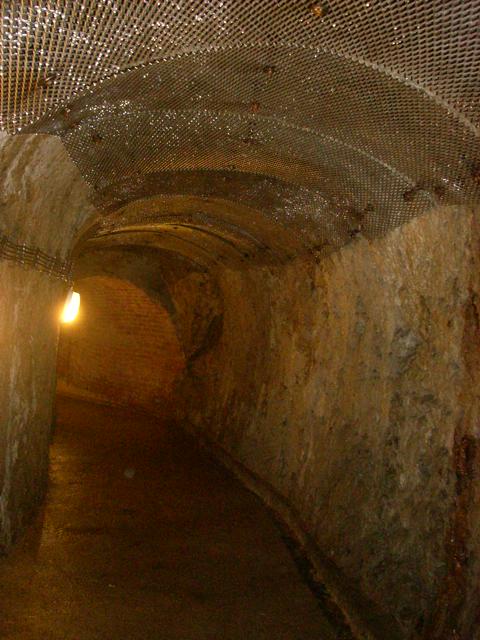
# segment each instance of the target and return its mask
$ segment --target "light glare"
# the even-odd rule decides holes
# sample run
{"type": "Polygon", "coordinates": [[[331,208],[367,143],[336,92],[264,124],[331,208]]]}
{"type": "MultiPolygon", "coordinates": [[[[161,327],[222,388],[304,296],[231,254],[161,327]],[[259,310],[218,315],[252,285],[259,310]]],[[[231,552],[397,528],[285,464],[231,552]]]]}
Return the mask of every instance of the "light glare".
{"type": "Polygon", "coordinates": [[[73,321],[76,317],[78,313],[80,305],[80,294],[72,290],[68,294],[63,310],[61,319],[62,323],[69,323],[73,321]]]}

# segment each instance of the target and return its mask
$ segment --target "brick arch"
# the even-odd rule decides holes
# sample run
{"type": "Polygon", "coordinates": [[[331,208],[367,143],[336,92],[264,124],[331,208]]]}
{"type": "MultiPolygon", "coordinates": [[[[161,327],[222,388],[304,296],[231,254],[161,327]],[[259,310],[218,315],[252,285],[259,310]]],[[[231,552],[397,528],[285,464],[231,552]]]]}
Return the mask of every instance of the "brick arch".
{"type": "Polygon", "coordinates": [[[76,286],[81,295],[81,311],[76,321],[70,325],[63,325],[59,347],[58,364],[59,387],[73,393],[93,397],[101,401],[115,404],[136,405],[152,411],[165,411],[172,401],[175,384],[184,369],[184,355],[168,312],[141,289],[128,281],[106,276],[92,276],[79,281],[76,286]]]}

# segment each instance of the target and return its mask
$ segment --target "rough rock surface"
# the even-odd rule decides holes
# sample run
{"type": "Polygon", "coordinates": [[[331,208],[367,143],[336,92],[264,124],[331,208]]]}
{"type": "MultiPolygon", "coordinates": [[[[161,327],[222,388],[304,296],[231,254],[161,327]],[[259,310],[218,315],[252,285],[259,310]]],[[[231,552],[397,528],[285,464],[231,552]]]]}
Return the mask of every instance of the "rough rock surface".
{"type": "MultiPolygon", "coordinates": [[[[1,330],[0,335],[0,550],[7,549],[44,492],[48,457],[48,444],[52,421],[52,411],[55,388],[55,369],[59,311],[65,292],[65,284],[42,273],[22,267],[12,262],[0,261],[1,330]]],[[[0,232],[6,234],[12,241],[34,246],[49,254],[65,259],[69,254],[75,232],[94,211],[88,201],[88,189],[59,141],[48,136],[19,136],[13,138],[0,133],[0,152],[2,171],[0,177],[0,232]]]]}
{"type": "Polygon", "coordinates": [[[20,267],[4,262],[0,262],[0,293],[2,316],[0,339],[0,551],[9,547],[16,532],[20,529],[43,494],[48,460],[48,447],[52,422],[52,402],[55,390],[55,364],[57,332],[56,319],[53,312],[64,289],[60,283],[47,279],[43,274],[27,271],[20,267]]]}
{"type": "MultiPolygon", "coordinates": [[[[253,269],[245,272],[225,271],[218,275],[224,303],[223,332],[217,346],[195,362],[191,381],[186,380],[183,395],[190,399],[185,412],[197,430],[204,432],[261,479],[269,483],[294,506],[321,549],[362,592],[401,621],[406,638],[415,632],[428,634],[437,624],[437,602],[450,579],[457,597],[469,597],[474,610],[475,569],[471,546],[479,543],[451,524],[458,506],[458,456],[455,452],[456,432],[464,417],[466,393],[471,414],[476,415],[479,400],[475,385],[478,374],[469,369],[465,350],[478,350],[478,343],[465,344],[469,307],[477,305],[478,275],[472,260],[478,249],[469,213],[451,207],[423,217],[372,243],[360,238],[316,267],[298,261],[283,269],[253,269]],[[462,576],[451,578],[452,564],[462,576]]],[[[469,445],[473,453],[479,438],[478,425],[469,445]]],[[[471,509],[477,499],[470,490],[471,509]]]]}
{"type": "Polygon", "coordinates": [[[89,189],[58,138],[45,135],[23,135],[9,136],[0,131],[0,154],[2,170],[0,177],[0,231],[5,233],[16,242],[34,246],[51,255],[55,255],[62,259],[68,257],[76,234],[87,220],[95,214],[95,210],[90,201],[91,193],[89,189]]]}

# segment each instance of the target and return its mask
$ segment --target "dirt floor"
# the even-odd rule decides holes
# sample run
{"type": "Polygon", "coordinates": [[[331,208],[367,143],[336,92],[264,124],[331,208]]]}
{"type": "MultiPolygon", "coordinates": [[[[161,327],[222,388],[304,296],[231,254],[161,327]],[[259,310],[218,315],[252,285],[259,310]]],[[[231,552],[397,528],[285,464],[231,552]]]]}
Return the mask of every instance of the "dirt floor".
{"type": "Polygon", "coordinates": [[[51,452],[51,479],[45,508],[8,557],[0,559],[0,638],[22,640],[207,640],[330,640],[338,635],[324,616],[318,601],[301,577],[275,523],[261,503],[226,472],[203,453],[185,435],[143,414],[58,398],[58,424],[51,452]]]}

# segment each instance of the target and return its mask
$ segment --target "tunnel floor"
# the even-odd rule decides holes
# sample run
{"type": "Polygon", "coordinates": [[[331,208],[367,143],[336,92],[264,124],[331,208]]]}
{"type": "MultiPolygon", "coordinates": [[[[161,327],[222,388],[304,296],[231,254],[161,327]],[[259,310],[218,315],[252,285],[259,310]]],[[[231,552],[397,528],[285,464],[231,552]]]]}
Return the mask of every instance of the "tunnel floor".
{"type": "Polygon", "coordinates": [[[224,470],[195,447],[187,436],[144,414],[108,408],[59,397],[56,434],[51,450],[50,483],[46,503],[41,513],[8,557],[0,560],[0,637],[30,640],[150,639],[161,640],[282,640],[320,640],[338,637],[311,590],[302,578],[267,509],[224,470]]]}

